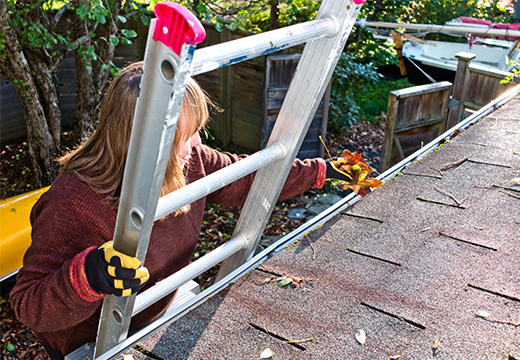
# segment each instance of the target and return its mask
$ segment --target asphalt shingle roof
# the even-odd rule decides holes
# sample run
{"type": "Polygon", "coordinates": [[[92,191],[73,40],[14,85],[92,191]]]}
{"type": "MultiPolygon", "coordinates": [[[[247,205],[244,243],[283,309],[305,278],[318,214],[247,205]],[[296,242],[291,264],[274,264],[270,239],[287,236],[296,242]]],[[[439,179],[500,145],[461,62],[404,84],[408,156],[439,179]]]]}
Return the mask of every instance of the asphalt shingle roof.
{"type": "Polygon", "coordinates": [[[515,98],[422,159],[412,164],[380,188],[288,247],[168,327],[139,344],[144,351],[130,350],[135,359],[259,359],[262,351],[270,347],[276,359],[520,359],[520,326],[515,325],[520,319],[520,187],[509,180],[520,177],[520,98],[515,98]],[[274,275],[269,271],[307,279],[300,288],[292,284],[282,287],[276,282],[264,282],[274,275]],[[354,336],[360,329],[366,333],[366,343],[360,344],[354,336]],[[487,311],[488,318],[477,316],[476,311],[487,311]]]}

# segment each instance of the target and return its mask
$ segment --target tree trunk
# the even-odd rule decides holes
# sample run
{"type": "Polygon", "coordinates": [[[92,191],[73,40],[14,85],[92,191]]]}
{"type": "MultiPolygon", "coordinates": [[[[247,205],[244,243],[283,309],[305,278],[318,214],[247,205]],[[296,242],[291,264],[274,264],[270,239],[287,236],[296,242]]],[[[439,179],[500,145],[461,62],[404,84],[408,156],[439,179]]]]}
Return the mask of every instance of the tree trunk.
{"type": "MultiPolygon", "coordinates": [[[[102,91],[108,79],[110,73],[110,69],[103,69],[103,64],[107,64],[113,59],[115,48],[110,41],[104,42],[100,41],[97,50],[99,52],[96,66],[92,71],[89,67],[85,57],[82,57],[77,51],[75,54],[76,67],[78,86],[75,113],[73,123],[73,134],[74,138],[79,140],[90,131],[92,125],[95,121],[97,113],[97,107],[101,100],[102,96],[102,91]]],[[[116,1],[115,6],[111,9],[111,17],[106,20],[104,38],[109,40],[111,35],[117,36],[118,26],[118,22],[117,18],[121,5],[121,1],[116,1]]],[[[77,17],[75,19],[76,38],[80,38],[93,32],[95,29],[88,29],[89,23],[77,17]]],[[[87,48],[92,44],[89,40],[83,47],[87,48]]],[[[78,5],[81,5],[85,0],[80,0],[78,5]]]]}
{"type": "Polygon", "coordinates": [[[86,134],[87,134],[91,126],[95,119],[96,113],[96,103],[93,94],[93,84],[92,71],[86,67],[85,63],[78,54],[75,54],[77,81],[78,86],[77,93],[74,119],[73,120],[73,138],[79,140],[86,134]]]}
{"type": "Polygon", "coordinates": [[[3,50],[4,58],[0,58],[0,70],[6,78],[15,84],[23,106],[28,135],[29,152],[37,181],[39,186],[50,185],[56,176],[57,172],[54,159],[59,149],[59,134],[56,139],[56,121],[60,121],[59,116],[51,122],[47,116],[59,113],[59,106],[56,110],[52,107],[57,106],[57,102],[45,104],[45,100],[38,91],[38,81],[42,91],[53,88],[52,77],[49,76],[51,83],[46,85],[45,73],[37,74],[38,69],[45,68],[44,63],[32,72],[27,59],[10,24],[10,18],[5,0],[0,0],[0,33],[4,34],[5,46],[3,50]],[[35,76],[42,75],[42,79],[35,80],[35,76]]]}
{"type": "Polygon", "coordinates": [[[270,19],[269,30],[271,30],[276,29],[280,27],[279,20],[279,10],[278,6],[279,0],[270,0],[270,19]]]}

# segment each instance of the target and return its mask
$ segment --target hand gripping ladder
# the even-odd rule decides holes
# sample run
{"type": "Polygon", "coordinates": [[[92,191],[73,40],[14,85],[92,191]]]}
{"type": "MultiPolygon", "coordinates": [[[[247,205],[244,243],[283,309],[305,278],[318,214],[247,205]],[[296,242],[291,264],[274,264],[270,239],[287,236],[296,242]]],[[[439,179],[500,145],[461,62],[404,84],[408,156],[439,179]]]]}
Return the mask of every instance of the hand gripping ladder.
{"type": "MultiPolygon", "coordinates": [[[[145,258],[152,228],[155,221],[253,172],[257,173],[231,240],[137,296],[124,297],[108,296],[103,303],[94,354],[95,359],[109,359],[139,341],[144,335],[132,335],[127,339],[131,317],[223,260],[217,280],[221,280],[251,257],[279,195],[349,35],[364,0],[323,0],[316,20],[275,30],[204,48],[195,51],[196,44],[205,39],[205,31],[197,18],[179,4],[167,2],[157,4],[155,10],[157,19],[151,20],[138,99],[135,113],[114,235],[114,249],[131,256],[137,256],[143,264],[145,258]],[[188,77],[206,72],[304,43],[305,47],[266,148],[236,163],[160,198],[160,193],[188,77]]],[[[66,356],[69,360],[92,358],[92,350],[87,345],[66,356]]],[[[169,319],[159,321],[143,329],[158,328],[169,319]]]]}

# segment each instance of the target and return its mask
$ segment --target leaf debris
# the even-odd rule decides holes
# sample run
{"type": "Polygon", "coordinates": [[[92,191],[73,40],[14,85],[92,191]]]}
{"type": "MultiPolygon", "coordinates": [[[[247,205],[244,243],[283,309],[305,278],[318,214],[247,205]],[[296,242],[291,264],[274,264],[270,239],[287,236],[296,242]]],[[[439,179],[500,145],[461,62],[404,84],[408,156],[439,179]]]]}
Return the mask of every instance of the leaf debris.
{"type": "Polygon", "coordinates": [[[511,181],[511,182],[516,185],[520,185],[520,178],[514,178],[509,180],[511,181]]]}
{"type": "Polygon", "coordinates": [[[366,333],[362,330],[360,328],[355,335],[356,340],[362,345],[366,342],[366,333]]]}
{"type": "Polygon", "coordinates": [[[255,284],[261,284],[280,281],[279,286],[283,287],[291,283],[297,287],[301,287],[305,290],[310,291],[310,289],[303,288],[302,286],[304,282],[309,282],[313,281],[317,282],[321,280],[317,279],[300,277],[295,276],[282,272],[280,273],[273,269],[266,267],[262,264],[259,265],[270,273],[277,275],[260,281],[255,282],[255,284]]]}
{"type": "MultiPolygon", "coordinates": [[[[374,178],[367,178],[367,176],[373,169],[362,159],[361,155],[356,152],[352,153],[346,149],[343,152],[341,157],[335,160],[331,161],[331,164],[335,170],[341,173],[351,180],[349,181],[336,180],[342,185],[344,190],[349,188],[353,190],[356,195],[364,196],[371,192],[371,188],[376,188],[382,185],[382,181],[374,178]]],[[[328,151],[320,135],[320,139],[328,151]]],[[[329,152],[329,156],[332,160],[332,157],[329,152]]]]}
{"type": "Polygon", "coordinates": [[[274,353],[270,348],[266,348],[260,355],[260,359],[267,359],[271,358],[274,354],[274,353]]]}

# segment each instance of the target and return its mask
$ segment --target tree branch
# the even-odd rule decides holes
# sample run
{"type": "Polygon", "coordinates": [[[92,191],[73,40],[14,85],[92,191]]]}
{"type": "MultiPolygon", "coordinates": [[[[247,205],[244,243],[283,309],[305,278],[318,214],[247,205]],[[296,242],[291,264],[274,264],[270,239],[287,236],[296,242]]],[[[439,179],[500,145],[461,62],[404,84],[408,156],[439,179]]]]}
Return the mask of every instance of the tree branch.
{"type": "Polygon", "coordinates": [[[90,40],[90,36],[88,35],[84,35],[73,42],[70,49],[67,49],[63,51],[59,54],[55,56],[54,57],[52,63],[50,64],[50,68],[53,72],[59,65],[69,54],[78,49],[80,45],[84,45],[86,43],[90,40]]]}
{"type": "Polygon", "coordinates": [[[57,25],[62,16],[65,12],[66,10],[70,9],[70,7],[72,3],[72,1],[69,1],[60,8],[53,19],[52,24],[52,28],[51,28],[54,32],[54,29],[57,25]]]}

